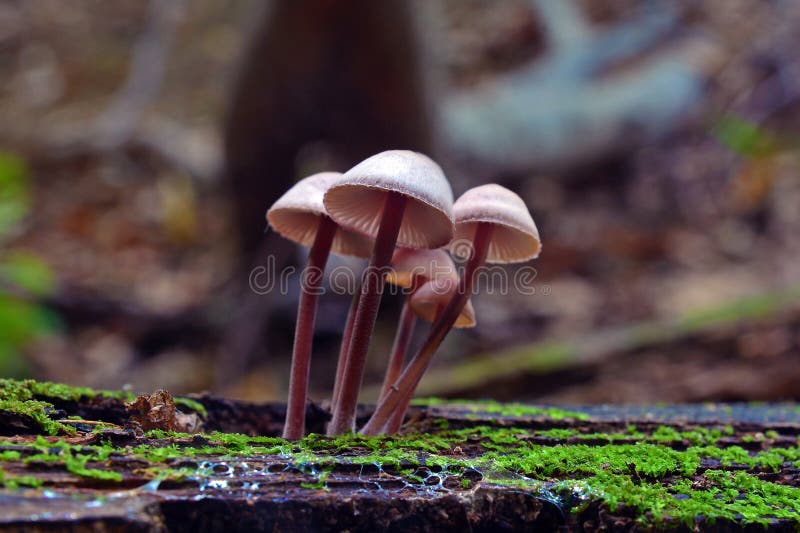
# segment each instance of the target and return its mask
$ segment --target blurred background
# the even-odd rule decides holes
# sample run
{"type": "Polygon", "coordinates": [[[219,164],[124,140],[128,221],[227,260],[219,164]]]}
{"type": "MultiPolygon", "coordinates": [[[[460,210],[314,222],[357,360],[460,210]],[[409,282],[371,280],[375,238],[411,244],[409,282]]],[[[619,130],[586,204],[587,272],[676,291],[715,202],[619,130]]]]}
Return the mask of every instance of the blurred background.
{"type": "MultiPolygon", "coordinates": [[[[800,3],[793,0],[280,0],[119,0],[4,0],[0,10],[0,377],[28,376],[102,388],[169,389],[174,393],[208,390],[244,399],[283,400],[287,390],[298,278],[286,293],[257,294],[248,286],[251,270],[273,259],[277,268],[304,263],[304,251],[265,229],[264,211],[297,179],[319,170],[343,170],[383,148],[411,148],[431,154],[443,167],[457,196],[472,185],[497,181],[522,195],[534,214],[544,245],[530,294],[495,291],[474,297],[478,327],[451,333],[420,388],[420,395],[573,403],[800,399],[800,55],[800,3]]],[[[328,294],[321,298],[312,374],[312,400],[328,399],[349,296],[328,294]]],[[[363,399],[374,400],[393,335],[401,300],[386,297],[374,339],[363,399]]],[[[359,264],[333,257],[330,266],[359,264]]]]}

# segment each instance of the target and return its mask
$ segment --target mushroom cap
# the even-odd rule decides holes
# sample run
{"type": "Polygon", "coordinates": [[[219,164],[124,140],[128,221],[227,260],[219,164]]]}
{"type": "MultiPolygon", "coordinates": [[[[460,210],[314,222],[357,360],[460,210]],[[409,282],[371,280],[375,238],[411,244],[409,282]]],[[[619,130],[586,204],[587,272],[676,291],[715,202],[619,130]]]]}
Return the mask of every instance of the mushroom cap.
{"type": "Polygon", "coordinates": [[[456,226],[455,237],[451,247],[451,252],[458,257],[468,257],[472,250],[470,246],[463,246],[464,241],[471,243],[478,223],[490,223],[494,225],[486,261],[488,263],[511,263],[522,262],[538,257],[541,247],[538,230],[524,201],[515,193],[506,188],[496,184],[488,184],[469,189],[454,204],[456,226]]]}
{"type": "MultiPolygon", "coordinates": [[[[420,286],[410,298],[410,306],[415,315],[428,322],[434,322],[440,310],[447,305],[458,287],[458,277],[452,277],[429,281],[420,286]]],[[[454,325],[455,328],[473,328],[476,324],[475,312],[470,299],[468,300],[458,317],[454,325]]]]}
{"type": "Polygon", "coordinates": [[[389,191],[404,195],[407,200],[397,242],[398,246],[413,248],[438,248],[449,243],[453,236],[453,196],[451,188],[442,170],[433,160],[422,154],[406,150],[390,150],[372,156],[353,167],[325,193],[324,202],[330,216],[342,227],[376,238],[382,216],[385,199],[389,191]]]}
{"type": "MultiPolygon", "coordinates": [[[[309,247],[313,244],[321,216],[328,216],[323,201],[323,196],[330,187],[341,179],[342,174],[335,172],[323,172],[306,177],[298,182],[281,196],[267,212],[266,217],[269,224],[282,236],[297,243],[309,247]]],[[[368,237],[339,227],[333,240],[331,251],[336,254],[363,257],[370,257],[372,244],[368,237]]]]}
{"type": "Polygon", "coordinates": [[[422,279],[427,280],[453,276],[457,270],[449,254],[444,249],[422,249],[398,248],[394,253],[391,264],[391,271],[386,274],[386,282],[405,288],[412,288],[415,279],[422,279]]]}

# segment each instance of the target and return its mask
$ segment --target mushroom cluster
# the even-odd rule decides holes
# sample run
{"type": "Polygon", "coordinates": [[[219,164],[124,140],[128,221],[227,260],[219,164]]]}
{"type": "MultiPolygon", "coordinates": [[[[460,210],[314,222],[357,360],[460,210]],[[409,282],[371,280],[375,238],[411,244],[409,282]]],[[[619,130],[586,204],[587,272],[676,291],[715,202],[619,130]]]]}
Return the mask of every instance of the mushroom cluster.
{"type": "Polygon", "coordinates": [[[439,346],[451,328],[467,328],[475,325],[475,313],[470,301],[479,269],[485,263],[515,263],[535,258],[541,249],[538,231],[521,197],[494,183],[470,189],[454,202],[451,188],[441,168],[424,154],[403,150],[389,150],[370,157],[343,174],[329,172],[312,175],[296,183],[267,212],[268,223],[283,236],[310,248],[307,264],[303,269],[291,368],[284,438],[297,440],[305,434],[305,416],[315,316],[324,270],[330,253],[370,258],[346,319],[331,403],[332,417],[328,430],[329,436],[354,431],[357,405],[369,346],[386,282],[404,291],[404,301],[377,408],[361,432],[366,435],[398,432],[416,387],[439,346]],[[432,323],[426,339],[413,356],[407,354],[417,319],[432,323]],[[467,261],[461,277],[450,253],[467,261]]]}

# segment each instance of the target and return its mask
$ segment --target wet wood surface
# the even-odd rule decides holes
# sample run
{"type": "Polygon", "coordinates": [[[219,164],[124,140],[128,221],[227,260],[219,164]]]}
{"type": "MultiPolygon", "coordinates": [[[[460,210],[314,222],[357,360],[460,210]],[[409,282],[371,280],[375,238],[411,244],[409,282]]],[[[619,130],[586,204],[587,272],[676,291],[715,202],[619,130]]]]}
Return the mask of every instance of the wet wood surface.
{"type": "MultiPolygon", "coordinates": [[[[0,409],[1,454],[7,454],[1,465],[6,478],[36,479],[37,488],[22,486],[0,490],[0,531],[91,530],[160,531],[339,531],[412,531],[619,530],[644,529],[642,515],[624,507],[611,510],[601,500],[581,504],[576,496],[546,489],[572,476],[570,472],[545,476],[536,490],[518,484],[519,479],[530,480],[529,473],[492,471],[488,468],[464,468],[464,462],[487,451],[486,428],[513,428],[525,446],[613,446],[658,441],[654,433],[666,427],[681,431],[724,429],[715,445],[723,449],[736,446],[754,453],[772,449],[796,449],[800,425],[800,412],[795,405],[706,405],[639,407],[602,406],[572,409],[564,417],[519,406],[455,403],[414,408],[404,430],[432,440],[448,431],[464,437],[433,454],[420,449],[409,464],[382,464],[381,456],[390,457],[391,450],[337,449],[332,443],[323,460],[305,457],[297,446],[288,445],[277,454],[221,453],[174,455],[156,465],[135,452],[136,447],[194,449],[214,443],[213,430],[267,436],[279,436],[284,413],[281,405],[244,403],[207,396],[195,398],[207,409],[199,435],[154,436],[131,422],[131,411],[118,399],[53,400],[55,420],[77,415],[85,420],[71,422],[78,431],[73,435],[44,437],[37,421],[0,409]],[[59,440],[77,447],[112,446],[115,450],[101,461],[89,460],[85,468],[120,474],[118,480],[104,480],[58,462],[30,461],[32,442],[40,451],[52,442],[54,455],[59,440]],[[432,457],[457,460],[462,467],[451,468],[432,457]],[[376,455],[376,461],[354,462],[368,452],[376,455]],[[161,468],[184,472],[182,476],[165,475],[161,468]],[[100,430],[87,421],[102,421],[108,424],[100,430]]],[[[774,469],[707,463],[700,468],[744,471],[782,486],[797,488],[800,482],[797,466],[790,460],[774,469]]],[[[766,527],[745,521],[718,520],[708,524],[699,516],[697,524],[666,523],[679,529],[703,528],[723,531],[766,527]]],[[[308,429],[320,432],[329,417],[323,408],[313,405],[308,416],[308,429]]],[[[771,520],[766,530],[795,531],[800,523],[799,518],[771,520]]],[[[694,443],[682,437],[664,444],[670,449],[685,450],[694,443]]],[[[370,412],[366,408],[360,412],[362,421],[370,412]]],[[[633,470],[631,479],[644,477],[633,470]]]]}

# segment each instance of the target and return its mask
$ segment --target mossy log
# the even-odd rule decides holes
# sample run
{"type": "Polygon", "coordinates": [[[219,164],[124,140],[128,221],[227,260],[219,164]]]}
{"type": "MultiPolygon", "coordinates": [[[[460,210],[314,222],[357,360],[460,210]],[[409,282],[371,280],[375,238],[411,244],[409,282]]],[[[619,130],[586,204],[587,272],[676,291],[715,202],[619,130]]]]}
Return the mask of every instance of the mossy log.
{"type": "MultiPolygon", "coordinates": [[[[295,443],[278,438],[284,413],[282,405],[251,404],[206,396],[174,399],[164,391],[138,399],[128,393],[101,392],[30,381],[0,380],[0,511],[0,530],[69,530],[226,531],[380,530],[455,531],[642,529],[796,531],[800,525],[800,408],[793,404],[558,408],[487,402],[420,401],[413,409],[401,435],[376,438],[353,436],[327,438],[315,433],[295,443]]],[[[311,431],[320,432],[329,417],[325,409],[312,405],[307,424],[311,431]]]]}

